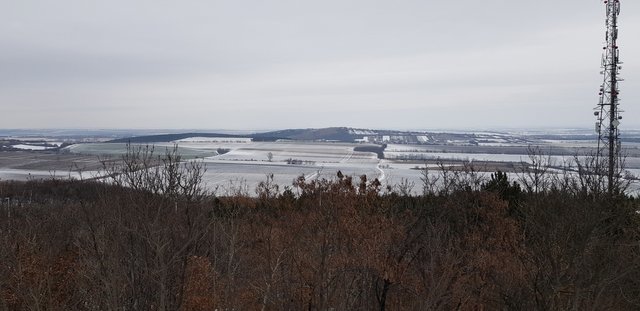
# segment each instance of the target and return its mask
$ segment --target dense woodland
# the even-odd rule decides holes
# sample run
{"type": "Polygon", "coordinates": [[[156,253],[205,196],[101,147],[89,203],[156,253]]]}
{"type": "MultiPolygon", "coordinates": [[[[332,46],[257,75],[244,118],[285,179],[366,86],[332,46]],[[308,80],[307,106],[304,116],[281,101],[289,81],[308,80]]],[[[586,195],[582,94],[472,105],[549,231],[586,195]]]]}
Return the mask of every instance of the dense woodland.
{"type": "Polygon", "coordinates": [[[220,195],[205,192],[202,183],[202,168],[196,161],[183,165],[174,151],[157,158],[151,150],[133,150],[118,163],[104,163],[112,178],[109,182],[56,180],[0,183],[0,280],[0,310],[602,310],[640,310],[640,225],[638,200],[619,192],[604,192],[601,180],[588,174],[557,175],[541,170],[528,171],[517,184],[498,172],[483,180],[473,169],[440,172],[437,182],[425,175],[423,196],[410,196],[406,182],[393,189],[382,189],[379,182],[337,174],[332,180],[295,180],[290,188],[278,189],[269,175],[253,194],[238,186],[237,192],[220,195]]]}

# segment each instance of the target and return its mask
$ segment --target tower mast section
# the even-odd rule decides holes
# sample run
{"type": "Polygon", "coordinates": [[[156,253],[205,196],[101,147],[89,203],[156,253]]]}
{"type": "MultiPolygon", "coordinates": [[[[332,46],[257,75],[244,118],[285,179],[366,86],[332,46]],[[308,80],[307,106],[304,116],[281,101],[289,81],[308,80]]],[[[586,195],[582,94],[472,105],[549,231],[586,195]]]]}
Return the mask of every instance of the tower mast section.
{"type": "Polygon", "coordinates": [[[597,118],[596,127],[598,134],[598,139],[597,162],[598,167],[596,173],[603,174],[602,169],[606,166],[607,186],[608,190],[611,194],[616,189],[616,181],[619,176],[620,164],[620,152],[621,146],[619,136],[619,126],[621,117],[619,107],[619,91],[618,82],[622,80],[618,78],[621,63],[619,60],[619,51],[617,43],[618,35],[618,17],[620,13],[620,0],[606,0],[604,3],[606,7],[606,44],[603,48],[603,53],[601,66],[604,79],[603,83],[600,88],[600,99],[595,114],[597,118]]]}

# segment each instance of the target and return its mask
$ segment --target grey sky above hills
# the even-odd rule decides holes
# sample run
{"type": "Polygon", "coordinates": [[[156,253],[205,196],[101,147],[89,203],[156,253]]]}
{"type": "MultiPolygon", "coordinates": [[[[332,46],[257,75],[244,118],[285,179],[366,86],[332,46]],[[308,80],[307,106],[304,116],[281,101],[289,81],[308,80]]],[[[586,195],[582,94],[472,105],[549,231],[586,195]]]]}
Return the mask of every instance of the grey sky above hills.
{"type": "MultiPolygon", "coordinates": [[[[299,1],[90,1],[76,0],[42,1],[5,1],[0,7],[0,102],[3,128],[199,128],[260,129],[342,126],[377,128],[589,127],[595,122],[590,109],[597,103],[600,52],[604,38],[604,7],[601,0],[526,1],[478,0],[438,1],[299,1]]],[[[621,99],[624,120],[621,129],[640,125],[640,40],[640,1],[622,0],[620,44],[623,63],[621,99]]]]}

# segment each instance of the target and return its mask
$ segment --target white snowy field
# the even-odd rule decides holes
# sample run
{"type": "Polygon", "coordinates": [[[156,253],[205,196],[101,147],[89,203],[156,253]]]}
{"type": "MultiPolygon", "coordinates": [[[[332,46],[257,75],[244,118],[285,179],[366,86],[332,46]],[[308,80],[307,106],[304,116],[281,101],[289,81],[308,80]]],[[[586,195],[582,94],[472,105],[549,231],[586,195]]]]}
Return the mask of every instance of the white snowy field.
{"type": "MultiPolygon", "coordinates": [[[[471,162],[482,161],[512,163],[531,162],[526,148],[519,148],[515,154],[514,149],[510,148],[501,149],[502,146],[492,146],[493,148],[484,148],[487,146],[481,146],[477,147],[471,146],[465,147],[453,146],[410,145],[402,144],[389,144],[385,150],[385,158],[392,160],[412,160],[416,161],[425,160],[449,160],[471,162]],[[484,152],[477,152],[480,150],[484,152]]],[[[553,166],[564,166],[574,161],[576,159],[583,160],[587,157],[578,154],[588,154],[591,149],[596,145],[591,142],[584,142],[568,141],[567,145],[559,141],[548,142],[548,145],[539,145],[537,146],[542,154],[548,153],[552,149],[548,149],[550,146],[557,147],[553,150],[565,152],[562,154],[544,155],[545,159],[549,161],[553,166]]],[[[640,169],[640,145],[635,143],[629,143],[624,145],[622,153],[624,156],[624,167],[628,169],[640,169]]],[[[515,147],[511,143],[508,147],[515,147]]]]}
{"type": "Polygon", "coordinates": [[[23,169],[0,168],[0,180],[22,180],[24,181],[32,179],[67,179],[69,178],[78,179],[91,178],[99,175],[99,171],[85,171],[81,172],[68,170],[45,170],[23,169]]]}
{"type": "MultiPolygon", "coordinates": [[[[220,195],[229,194],[241,191],[253,196],[257,184],[266,180],[268,175],[273,175],[274,182],[279,185],[281,190],[293,184],[294,180],[303,175],[308,180],[319,178],[335,178],[338,171],[357,180],[359,176],[366,175],[368,180],[379,179],[384,186],[394,187],[401,183],[413,185],[412,193],[417,194],[422,191],[422,170],[416,168],[424,167],[424,162],[416,160],[406,162],[393,159],[405,155],[419,156],[428,159],[456,160],[466,162],[482,161],[503,162],[527,162],[530,158],[525,154],[470,153],[460,152],[434,152],[439,146],[409,145],[390,144],[385,152],[386,160],[379,160],[375,153],[354,151],[353,148],[364,145],[353,143],[307,142],[256,142],[245,139],[211,138],[194,138],[174,142],[154,144],[155,153],[160,155],[177,144],[179,153],[187,160],[202,161],[206,170],[204,177],[205,186],[220,195]]],[[[70,170],[65,171],[58,166],[57,170],[51,170],[45,162],[35,168],[21,168],[19,159],[12,159],[13,165],[3,165],[0,160],[0,180],[12,179],[23,180],[31,178],[50,178],[54,173],[57,178],[79,178],[78,173],[70,170]]],[[[118,158],[126,152],[126,144],[110,143],[74,144],[66,148],[72,155],[88,159],[118,158]]],[[[629,157],[626,165],[635,173],[640,173],[640,157],[629,157]]],[[[574,158],[573,156],[551,156],[552,161],[558,166],[574,158]]],[[[94,166],[83,173],[82,178],[95,177],[98,173],[94,166]]],[[[439,173],[434,164],[429,164],[432,176],[439,173]]],[[[479,173],[487,179],[492,173],[479,173]]],[[[516,174],[510,173],[509,177],[516,178],[516,174]]],[[[73,163],[81,163],[79,159],[73,163]]]]}
{"type": "Polygon", "coordinates": [[[239,144],[214,144],[193,146],[180,143],[182,148],[215,148],[230,149],[227,153],[207,157],[203,160],[207,169],[204,180],[208,188],[216,190],[223,193],[236,191],[239,185],[244,186],[251,195],[259,182],[266,180],[267,176],[272,174],[275,182],[283,189],[287,186],[292,186],[294,180],[304,175],[307,180],[319,178],[334,178],[339,170],[344,174],[356,176],[367,175],[367,179],[381,178],[381,172],[376,168],[379,162],[375,154],[366,152],[354,152],[356,144],[336,143],[288,142],[252,142],[239,144]]]}
{"type": "Polygon", "coordinates": [[[15,145],[11,145],[12,148],[23,150],[27,150],[40,151],[44,150],[53,149],[57,148],[57,146],[50,147],[37,145],[17,144],[15,145]]]}
{"type": "MultiPolygon", "coordinates": [[[[374,153],[353,151],[355,147],[362,144],[317,142],[253,142],[245,140],[209,140],[196,138],[168,143],[158,143],[154,145],[155,152],[160,155],[177,144],[179,153],[187,159],[193,159],[203,162],[205,167],[204,182],[207,188],[222,194],[243,190],[249,194],[254,194],[256,186],[272,174],[275,182],[283,189],[287,186],[292,186],[294,180],[304,175],[307,180],[319,178],[334,178],[338,171],[356,178],[365,174],[369,180],[378,178],[384,181],[384,171],[378,168],[380,161],[374,153]]],[[[126,144],[95,143],[97,144],[80,144],[67,147],[70,152],[86,155],[117,158],[126,151],[126,144]]]]}

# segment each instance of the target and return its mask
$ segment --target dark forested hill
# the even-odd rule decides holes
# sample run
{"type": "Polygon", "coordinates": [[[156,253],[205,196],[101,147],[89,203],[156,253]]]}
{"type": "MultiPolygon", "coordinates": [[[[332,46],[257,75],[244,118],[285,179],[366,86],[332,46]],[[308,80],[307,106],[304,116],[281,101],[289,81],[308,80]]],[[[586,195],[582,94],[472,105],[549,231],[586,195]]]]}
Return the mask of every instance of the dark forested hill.
{"type": "Polygon", "coordinates": [[[251,138],[257,141],[274,141],[278,139],[282,139],[287,137],[276,137],[264,134],[240,135],[213,133],[199,133],[196,132],[192,133],[163,134],[155,135],[137,136],[133,137],[123,138],[108,141],[114,143],[147,143],[168,142],[183,139],[194,137],[237,138],[251,138]]]}
{"type": "Polygon", "coordinates": [[[240,138],[251,138],[256,141],[274,141],[280,139],[292,140],[333,141],[352,142],[363,135],[356,135],[347,128],[323,128],[321,129],[291,129],[276,131],[243,135],[237,135],[213,133],[200,133],[196,132],[190,133],[167,134],[140,136],[111,140],[110,142],[119,143],[127,142],[136,143],[147,143],[166,142],[193,137],[217,137],[240,138]]]}

